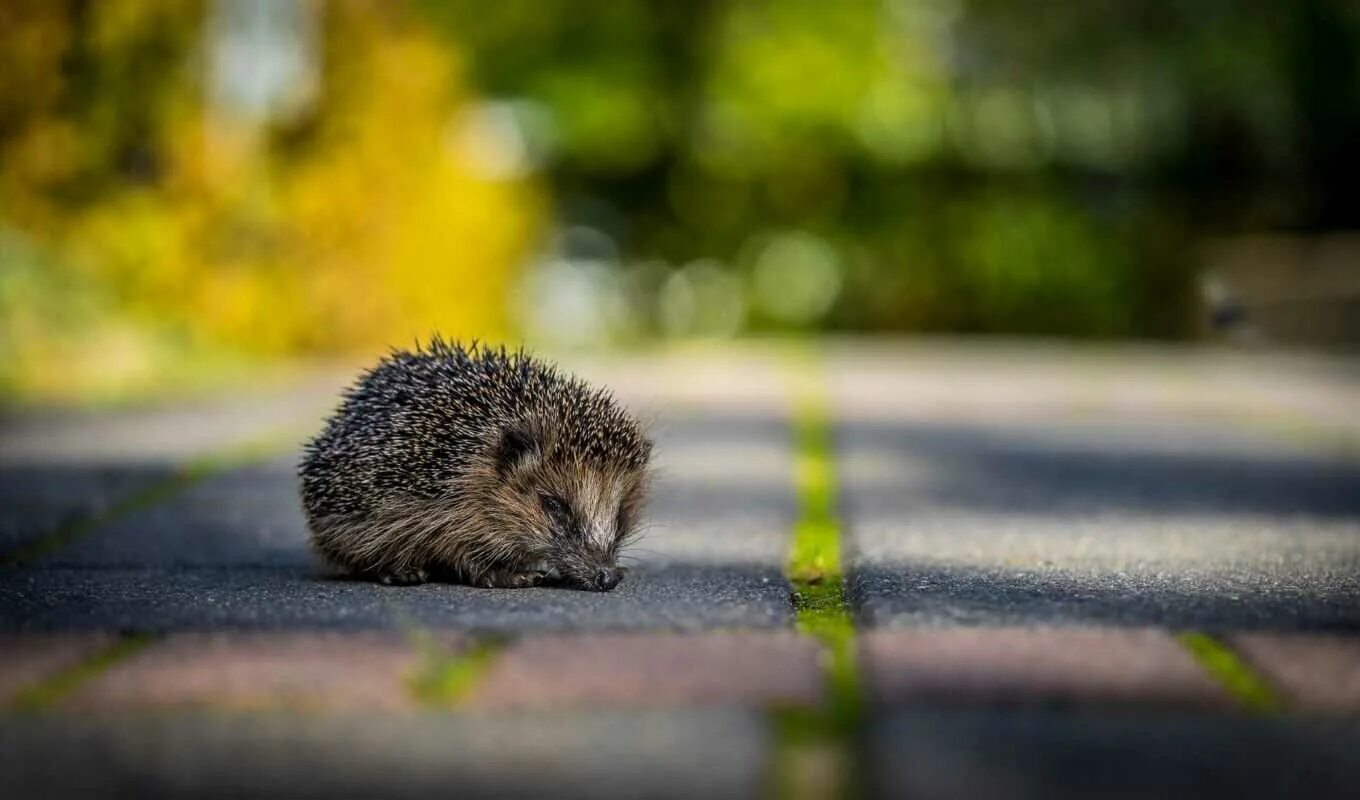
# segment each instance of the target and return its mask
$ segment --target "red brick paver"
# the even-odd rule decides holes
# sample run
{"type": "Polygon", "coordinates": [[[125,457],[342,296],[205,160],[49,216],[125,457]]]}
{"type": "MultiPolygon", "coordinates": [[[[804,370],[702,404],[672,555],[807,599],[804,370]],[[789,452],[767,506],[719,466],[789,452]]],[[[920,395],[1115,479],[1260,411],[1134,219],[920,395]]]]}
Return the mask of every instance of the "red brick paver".
{"type": "Polygon", "coordinates": [[[870,696],[880,703],[923,702],[940,704],[1029,705],[1067,704],[1227,706],[1229,699],[1167,632],[1146,629],[958,628],[868,632],[860,641],[870,696]]]}
{"type": "Polygon", "coordinates": [[[548,635],[525,638],[509,647],[476,690],[464,702],[465,707],[542,709],[577,708],[648,708],[717,705],[759,706],[818,703],[821,693],[821,677],[818,664],[819,648],[814,641],[789,632],[721,632],[694,634],[634,634],[548,635]]]}
{"type": "Polygon", "coordinates": [[[1280,690],[1293,707],[1314,711],[1360,713],[1360,637],[1287,634],[1238,634],[1228,640],[1242,655],[1246,661],[1280,690]]]}
{"type": "Polygon", "coordinates": [[[408,680],[420,664],[420,656],[407,638],[395,633],[307,633],[190,633],[174,635],[116,665],[78,689],[65,702],[64,707],[83,710],[155,707],[216,707],[236,709],[328,709],[405,710],[415,706],[408,690],[408,680]]]}
{"type": "Polygon", "coordinates": [[[26,689],[44,679],[76,666],[112,644],[118,637],[107,633],[84,634],[40,634],[0,636],[0,680],[0,706],[9,705],[26,689]]]}

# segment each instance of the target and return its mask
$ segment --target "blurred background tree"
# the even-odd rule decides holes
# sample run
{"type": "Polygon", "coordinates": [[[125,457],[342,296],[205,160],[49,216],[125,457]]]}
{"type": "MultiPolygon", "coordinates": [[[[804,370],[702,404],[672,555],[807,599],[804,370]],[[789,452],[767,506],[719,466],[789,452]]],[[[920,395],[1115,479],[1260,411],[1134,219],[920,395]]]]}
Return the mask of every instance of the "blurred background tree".
{"type": "Polygon", "coordinates": [[[505,295],[538,223],[538,201],[531,185],[515,176],[488,173],[483,163],[499,143],[473,115],[458,49],[439,39],[409,9],[376,0],[325,4],[247,0],[201,5],[170,0],[123,0],[111,3],[26,1],[7,5],[0,27],[4,65],[0,238],[6,263],[0,302],[4,317],[3,375],[8,388],[23,393],[117,390],[130,381],[220,369],[235,354],[301,354],[377,348],[440,329],[452,335],[507,336],[505,295]]]}
{"type": "Polygon", "coordinates": [[[0,10],[0,362],[0,378],[12,393],[58,393],[213,367],[232,355],[363,352],[431,331],[577,345],[792,331],[924,331],[1186,339],[1202,331],[1206,242],[1250,235],[1321,237],[1360,228],[1360,56],[1360,8],[1345,0],[1268,2],[1107,0],[1072,5],[986,0],[771,0],[656,3],[639,0],[331,0],[119,0],[13,0],[0,10]]]}

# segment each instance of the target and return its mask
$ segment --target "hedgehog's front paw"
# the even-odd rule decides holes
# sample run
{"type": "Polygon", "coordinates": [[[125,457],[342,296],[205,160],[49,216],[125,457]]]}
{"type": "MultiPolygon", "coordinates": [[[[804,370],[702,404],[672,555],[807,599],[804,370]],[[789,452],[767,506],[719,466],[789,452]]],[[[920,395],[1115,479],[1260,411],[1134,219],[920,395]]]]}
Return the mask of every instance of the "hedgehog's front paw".
{"type": "Polygon", "coordinates": [[[540,585],[547,580],[547,572],[539,570],[531,569],[522,571],[498,570],[485,574],[480,583],[484,588],[526,588],[540,585]]]}
{"type": "Polygon", "coordinates": [[[381,584],[391,586],[406,586],[422,584],[428,580],[428,572],[421,568],[405,568],[392,570],[379,574],[377,579],[381,584]]]}
{"type": "Polygon", "coordinates": [[[537,562],[529,566],[526,571],[537,576],[538,580],[536,585],[551,584],[561,581],[562,575],[558,567],[551,564],[545,560],[537,562]]]}

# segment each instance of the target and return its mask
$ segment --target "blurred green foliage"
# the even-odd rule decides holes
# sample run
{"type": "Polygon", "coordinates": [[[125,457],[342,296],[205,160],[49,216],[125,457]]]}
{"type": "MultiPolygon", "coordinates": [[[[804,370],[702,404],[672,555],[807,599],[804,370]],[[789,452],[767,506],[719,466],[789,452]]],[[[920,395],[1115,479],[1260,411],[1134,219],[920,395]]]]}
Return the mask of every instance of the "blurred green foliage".
{"type": "Polygon", "coordinates": [[[883,0],[653,3],[511,0],[495,4],[428,0],[424,7],[449,38],[468,49],[472,80],[487,93],[541,104],[556,147],[545,171],[562,220],[595,227],[615,238],[627,259],[658,260],[677,269],[700,258],[752,278],[745,328],[976,331],[1096,336],[1187,337],[1195,326],[1195,247],[1202,237],[1263,230],[1320,230],[1360,226],[1360,207],[1351,188],[1360,174],[1360,7],[1342,0],[1304,0],[1294,3],[1140,0],[1061,4],[991,0],[883,0]],[[821,315],[797,320],[763,313],[753,245],[791,232],[814,237],[834,250],[841,273],[836,300],[821,315]]]}
{"type": "Polygon", "coordinates": [[[504,299],[538,222],[538,203],[531,185],[514,177],[483,175],[464,117],[474,103],[460,75],[461,55],[402,4],[360,0],[324,4],[301,2],[290,37],[271,32],[285,3],[236,2],[17,0],[0,11],[0,256],[5,274],[0,287],[0,386],[20,395],[112,395],[206,371],[244,354],[269,356],[377,349],[440,329],[454,336],[510,334],[504,299]],[[286,90],[301,95],[313,80],[319,86],[304,103],[276,103],[282,111],[245,105],[280,63],[302,63],[286,90]],[[290,54],[309,49],[316,57],[289,62],[290,54]]]}
{"type": "MultiPolygon", "coordinates": [[[[1181,338],[1195,330],[1197,245],[1206,237],[1268,231],[1319,231],[1360,227],[1360,55],[1360,7],[1345,0],[1241,1],[1098,0],[1077,4],[976,0],[768,0],[655,3],[642,0],[277,0],[119,0],[13,0],[0,8],[0,334],[0,381],[14,393],[81,391],[83,376],[169,369],[210,352],[288,354],[370,349],[439,328],[452,335],[534,336],[579,343],[775,331],[926,331],[1181,338]],[[295,102],[254,119],[220,100],[222,21],[248,9],[293,9],[316,26],[310,52],[304,24],[295,51],[315,61],[314,85],[298,80],[295,102]]],[[[259,61],[234,66],[248,93],[259,61]]]]}

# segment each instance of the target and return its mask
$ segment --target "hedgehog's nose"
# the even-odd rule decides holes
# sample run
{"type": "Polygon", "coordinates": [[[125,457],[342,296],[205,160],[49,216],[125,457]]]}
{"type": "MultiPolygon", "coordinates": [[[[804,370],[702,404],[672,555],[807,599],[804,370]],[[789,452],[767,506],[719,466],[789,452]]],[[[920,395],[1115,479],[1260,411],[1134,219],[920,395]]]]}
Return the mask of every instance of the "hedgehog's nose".
{"type": "Polygon", "coordinates": [[[596,571],[593,582],[594,589],[598,591],[609,591],[616,587],[622,579],[622,573],[618,568],[602,567],[596,571]]]}

